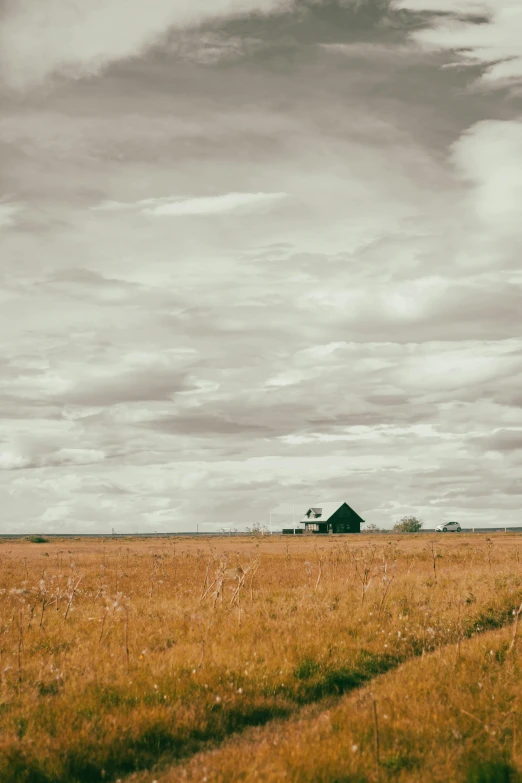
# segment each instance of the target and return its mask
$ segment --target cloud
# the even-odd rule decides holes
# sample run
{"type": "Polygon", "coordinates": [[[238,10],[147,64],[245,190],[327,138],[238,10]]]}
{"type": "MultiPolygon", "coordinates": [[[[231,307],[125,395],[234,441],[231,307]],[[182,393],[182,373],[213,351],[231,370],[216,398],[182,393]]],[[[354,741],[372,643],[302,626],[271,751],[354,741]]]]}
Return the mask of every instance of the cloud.
{"type": "Polygon", "coordinates": [[[13,470],[19,470],[28,467],[30,464],[30,460],[22,455],[11,451],[2,451],[0,454],[0,470],[10,471],[13,470]]]}
{"type": "Polygon", "coordinates": [[[64,448],[50,454],[44,461],[44,464],[61,466],[62,465],[87,465],[105,461],[106,453],[100,450],[79,448],[64,448]]]}
{"type": "MultiPolygon", "coordinates": [[[[522,158],[522,120],[518,118],[510,120],[482,120],[466,130],[452,146],[451,157],[457,175],[466,185],[461,206],[462,225],[460,257],[468,259],[467,264],[471,267],[487,267],[497,278],[489,280],[489,301],[483,301],[485,308],[481,323],[486,324],[494,308],[508,330],[513,322],[502,313],[504,303],[508,309],[519,307],[520,288],[516,279],[514,285],[502,285],[505,289],[503,295],[496,300],[502,270],[518,269],[522,243],[522,234],[519,205],[522,201],[522,168],[514,163],[522,158]]],[[[479,302],[477,297],[474,307],[478,307],[479,302]]]]}
{"type": "Polygon", "coordinates": [[[268,207],[286,198],[288,194],[279,192],[271,193],[256,192],[258,193],[235,192],[214,196],[206,196],[182,199],[165,198],[147,199],[132,203],[107,201],[94,208],[103,211],[117,211],[136,210],[146,215],[155,216],[196,216],[220,214],[235,212],[245,212],[268,207]]]}
{"type": "Polygon", "coordinates": [[[149,215],[178,216],[203,215],[242,211],[263,207],[286,198],[287,194],[283,193],[230,193],[212,197],[203,197],[174,202],[165,202],[156,206],[145,208],[144,213],[149,215]]]}
{"type": "Polygon", "coordinates": [[[240,422],[217,414],[207,414],[198,411],[196,416],[189,412],[176,416],[166,416],[156,419],[145,421],[140,425],[167,436],[172,435],[183,434],[200,437],[219,435],[242,435],[247,436],[251,434],[259,436],[270,433],[270,428],[253,421],[240,422]]]}
{"type": "Polygon", "coordinates": [[[77,448],[64,448],[54,451],[36,450],[36,453],[29,455],[31,448],[26,446],[27,455],[11,452],[0,452],[0,470],[9,471],[16,471],[24,469],[43,468],[52,466],[56,467],[90,465],[104,461],[107,455],[101,450],[77,448]]]}
{"type": "Polygon", "coordinates": [[[423,46],[432,50],[445,50],[459,52],[462,57],[461,64],[481,65],[486,67],[481,82],[493,86],[500,86],[522,80],[522,5],[519,0],[394,0],[393,8],[417,12],[430,12],[436,15],[428,26],[413,33],[414,38],[423,46]]]}
{"type": "Polygon", "coordinates": [[[71,508],[67,504],[63,503],[62,504],[51,508],[47,508],[44,512],[37,520],[47,524],[55,522],[63,523],[71,513],[71,508]]]}
{"type": "Polygon", "coordinates": [[[470,196],[477,215],[481,221],[487,221],[488,227],[496,233],[500,229],[512,229],[520,234],[520,204],[522,204],[522,166],[514,164],[522,159],[522,120],[486,120],[476,124],[462,135],[453,147],[453,160],[462,176],[473,186],[470,196]]]}
{"type": "Polygon", "coordinates": [[[54,398],[62,404],[68,404],[94,407],[115,405],[119,403],[127,403],[168,399],[179,392],[190,388],[190,384],[182,373],[173,368],[159,367],[152,365],[137,370],[111,373],[105,376],[92,379],[84,379],[81,383],[76,383],[67,391],[55,393],[54,398]]]}
{"type": "Polygon", "coordinates": [[[8,0],[3,12],[0,30],[0,70],[6,83],[12,87],[23,89],[36,86],[55,73],[75,78],[97,74],[111,63],[139,55],[165,38],[168,31],[194,28],[204,23],[242,15],[283,12],[293,5],[293,0],[184,0],[133,0],[131,14],[127,0],[91,0],[87,4],[81,0],[26,0],[19,2],[8,0]]]}
{"type": "Polygon", "coordinates": [[[224,61],[228,62],[263,49],[266,45],[261,39],[250,37],[230,36],[217,32],[203,32],[198,31],[181,34],[175,37],[170,48],[178,57],[184,60],[208,66],[224,61]]]}
{"type": "MultiPolygon", "coordinates": [[[[276,526],[290,524],[293,501],[346,497],[363,517],[387,525],[393,515],[412,512],[434,525],[446,512],[475,521],[517,520],[514,490],[522,465],[521,449],[491,450],[488,438],[521,428],[522,344],[515,330],[522,297],[516,205],[521,200],[516,161],[520,156],[519,129],[510,103],[496,110],[497,93],[465,90],[469,74],[438,67],[456,56],[429,56],[407,38],[407,31],[371,21],[378,2],[361,3],[361,19],[353,25],[347,2],[300,2],[302,13],[280,19],[259,18],[150,35],[150,20],[142,14],[132,47],[126,25],[101,26],[95,49],[87,16],[108,17],[116,2],[78,4],[80,54],[57,36],[55,54],[43,29],[42,80],[54,74],[99,75],[88,83],[67,83],[7,100],[0,141],[7,172],[4,185],[47,222],[46,234],[3,230],[1,237],[5,276],[2,294],[4,357],[0,365],[0,416],[2,420],[0,495],[5,529],[35,528],[35,519],[56,530],[180,530],[208,518],[210,527],[265,520],[272,505],[276,526]],[[109,41],[121,36],[127,41],[119,54],[109,41]],[[127,56],[134,59],[109,70],[107,65],[127,56]],[[161,45],[141,56],[150,40],[161,45]],[[200,67],[225,59],[226,67],[200,67]]],[[[40,78],[30,52],[14,57],[11,43],[6,78],[25,87],[40,78]]],[[[6,22],[35,12],[32,0],[10,1],[6,22]]],[[[453,16],[448,3],[444,22],[473,24],[453,16]]]]}
{"type": "Polygon", "coordinates": [[[489,436],[478,440],[477,444],[480,448],[495,451],[502,453],[522,450],[522,429],[500,429],[489,436]]]}
{"type": "Polygon", "coordinates": [[[19,203],[11,202],[4,202],[0,202],[0,228],[5,227],[9,227],[13,225],[17,222],[17,216],[24,210],[24,205],[19,203]]]}

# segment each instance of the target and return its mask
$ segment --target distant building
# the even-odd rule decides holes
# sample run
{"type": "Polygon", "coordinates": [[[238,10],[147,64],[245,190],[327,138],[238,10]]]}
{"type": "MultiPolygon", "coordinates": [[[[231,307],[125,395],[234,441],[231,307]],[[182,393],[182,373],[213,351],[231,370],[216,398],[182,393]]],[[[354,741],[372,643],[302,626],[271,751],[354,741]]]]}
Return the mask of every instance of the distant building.
{"type": "Polygon", "coordinates": [[[305,525],[305,533],[318,534],[323,534],[360,533],[360,527],[365,521],[345,502],[338,502],[336,503],[328,503],[309,508],[299,523],[305,525]]]}

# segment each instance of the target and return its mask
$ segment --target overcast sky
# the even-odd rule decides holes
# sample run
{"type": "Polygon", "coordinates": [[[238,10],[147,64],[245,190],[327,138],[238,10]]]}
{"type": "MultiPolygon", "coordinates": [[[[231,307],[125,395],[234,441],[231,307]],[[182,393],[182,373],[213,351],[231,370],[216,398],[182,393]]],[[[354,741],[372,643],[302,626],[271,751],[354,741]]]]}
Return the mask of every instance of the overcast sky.
{"type": "Polygon", "coordinates": [[[455,518],[465,526],[522,524],[522,340],[520,321],[522,298],[522,4],[517,0],[184,0],[5,0],[0,5],[0,343],[0,530],[7,531],[89,532],[166,531],[248,526],[257,521],[287,527],[311,505],[345,499],[366,521],[389,527],[407,512],[420,516],[428,527],[455,518]]]}

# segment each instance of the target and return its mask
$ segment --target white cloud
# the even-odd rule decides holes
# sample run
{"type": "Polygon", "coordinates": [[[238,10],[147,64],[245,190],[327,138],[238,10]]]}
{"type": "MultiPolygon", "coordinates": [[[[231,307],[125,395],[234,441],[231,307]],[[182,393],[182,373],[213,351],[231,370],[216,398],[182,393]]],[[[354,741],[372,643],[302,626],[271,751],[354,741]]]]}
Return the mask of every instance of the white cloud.
{"type": "Polygon", "coordinates": [[[51,522],[63,521],[70,515],[71,509],[67,504],[64,503],[58,506],[46,509],[44,513],[38,518],[40,521],[48,523],[51,522]]]}
{"type": "Polygon", "coordinates": [[[146,199],[133,203],[117,202],[111,201],[102,203],[94,209],[106,211],[137,210],[143,214],[155,216],[190,216],[220,214],[232,212],[247,211],[268,206],[286,198],[288,194],[279,192],[272,193],[256,192],[258,193],[234,192],[215,196],[198,197],[183,199],[160,198],[156,199],[146,199]]]}
{"type": "Polygon", "coordinates": [[[15,224],[17,216],[23,209],[23,205],[13,202],[0,202],[0,227],[8,227],[15,224]]]}
{"type": "Polygon", "coordinates": [[[458,170],[473,186],[469,194],[469,200],[475,213],[483,225],[487,223],[487,230],[496,236],[500,233],[504,233],[520,235],[520,205],[522,201],[522,167],[515,163],[522,160],[522,121],[510,121],[488,120],[476,124],[462,135],[453,148],[453,158],[458,170]]]}
{"type": "Polygon", "coordinates": [[[480,64],[488,66],[481,80],[494,86],[520,80],[522,76],[522,5],[519,0],[395,0],[393,8],[424,12],[432,12],[449,16],[437,16],[429,27],[415,32],[414,37],[424,46],[430,49],[455,51],[463,54],[463,64],[480,64]],[[487,18],[488,22],[478,23],[472,18],[478,15],[487,18]]]}
{"type": "Polygon", "coordinates": [[[191,215],[219,214],[229,212],[260,207],[285,198],[286,193],[263,193],[230,193],[218,196],[189,199],[184,201],[164,203],[154,207],[144,209],[145,214],[154,215],[182,216],[191,215]]]}
{"type": "Polygon", "coordinates": [[[170,29],[189,29],[208,21],[245,14],[283,11],[293,4],[293,0],[170,0],[133,0],[131,10],[126,0],[27,0],[9,3],[4,11],[0,31],[0,68],[4,79],[10,86],[22,89],[38,85],[52,74],[59,73],[75,78],[97,74],[110,63],[141,54],[162,39],[170,29]]]}
{"type": "Polygon", "coordinates": [[[17,470],[26,467],[30,464],[30,460],[29,460],[20,454],[10,451],[0,452],[0,470],[17,470]]]}
{"type": "Polygon", "coordinates": [[[102,462],[106,456],[104,451],[94,449],[76,448],[63,448],[48,456],[45,461],[47,464],[64,465],[88,465],[93,463],[102,462]]]}
{"type": "MultiPolygon", "coordinates": [[[[462,245],[466,247],[463,252],[476,260],[485,255],[497,268],[512,265],[514,257],[518,255],[522,238],[518,206],[522,200],[522,172],[516,162],[522,158],[522,119],[516,118],[508,120],[492,119],[479,122],[464,132],[453,146],[452,158],[457,174],[468,186],[463,205],[469,210],[463,214],[466,238],[462,245]]],[[[438,14],[426,28],[414,32],[413,37],[426,49],[455,52],[461,56],[458,63],[448,63],[445,67],[480,65],[485,67],[480,82],[494,86],[510,85],[522,81],[522,5],[519,0],[394,0],[394,8],[420,12],[430,12],[438,14]]]]}

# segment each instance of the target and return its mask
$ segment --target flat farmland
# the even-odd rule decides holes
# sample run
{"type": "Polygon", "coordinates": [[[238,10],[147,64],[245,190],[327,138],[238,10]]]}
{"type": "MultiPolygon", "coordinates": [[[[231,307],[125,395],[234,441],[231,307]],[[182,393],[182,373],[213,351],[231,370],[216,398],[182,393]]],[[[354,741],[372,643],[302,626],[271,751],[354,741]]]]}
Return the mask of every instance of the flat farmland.
{"type": "Polygon", "coordinates": [[[518,737],[522,733],[518,625],[522,594],[522,537],[518,535],[380,535],[369,536],[128,539],[66,539],[40,543],[4,540],[0,545],[0,782],[11,783],[82,783],[94,781],[279,781],[474,781],[519,780],[522,760],[518,737]]]}

